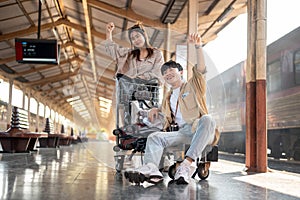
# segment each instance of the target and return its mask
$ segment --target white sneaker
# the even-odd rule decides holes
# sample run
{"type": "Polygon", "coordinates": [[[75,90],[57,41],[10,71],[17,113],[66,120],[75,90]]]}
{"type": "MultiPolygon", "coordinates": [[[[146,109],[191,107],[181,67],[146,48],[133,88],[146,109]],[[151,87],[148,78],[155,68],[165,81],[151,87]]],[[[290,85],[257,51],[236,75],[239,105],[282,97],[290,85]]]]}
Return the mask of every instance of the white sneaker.
{"type": "Polygon", "coordinates": [[[133,170],[129,170],[125,172],[125,178],[129,180],[130,182],[140,184],[138,183],[142,183],[145,181],[155,184],[160,182],[163,180],[163,176],[161,172],[159,170],[157,166],[152,163],[147,163],[149,164],[144,165],[133,170]]]}
{"type": "Polygon", "coordinates": [[[137,168],[136,171],[146,176],[147,177],[155,177],[153,176],[159,177],[163,177],[162,173],[161,173],[156,165],[152,163],[149,163],[147,164],[137,168]]]}
{"type": "Polygon", "coordinates": [[[189,182],[190,166],[188,166],[181,164],[176,171],[174,178],[176,183],[179,184],[188,184],[189,182]]]}

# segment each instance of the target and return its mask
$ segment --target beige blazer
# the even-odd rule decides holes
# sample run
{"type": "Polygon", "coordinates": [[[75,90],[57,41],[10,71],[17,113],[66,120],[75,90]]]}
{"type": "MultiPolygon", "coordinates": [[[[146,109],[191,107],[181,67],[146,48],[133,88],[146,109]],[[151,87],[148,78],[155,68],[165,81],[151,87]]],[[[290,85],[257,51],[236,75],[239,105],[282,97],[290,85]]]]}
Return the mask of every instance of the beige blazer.
{"type": "MultiPolygon", "coordinates": [[[[181,113],[183,118],[185,122],[192,125],[192,132],[195,133],[198,123],[198,122],[202,115],[208,114],[208,111],[206,103],[206,84],[205,75],[199,72],[195,66],[193,69],[193,75],[188,81],[184,83],[180,92],[178,101],[181,113]]],[[[164,130],[166,130],[170,125],[172,121],[170,103],[170,95],[173,93],[171,89],[165,96],[163,100],[162,107],[162,111],[165,116],[165,121],[164,130]]],[[[213,145],[217,144],[219,137],[219,133],[217,129],[215,131],[215,138],[212,144],[213,145]]]]}

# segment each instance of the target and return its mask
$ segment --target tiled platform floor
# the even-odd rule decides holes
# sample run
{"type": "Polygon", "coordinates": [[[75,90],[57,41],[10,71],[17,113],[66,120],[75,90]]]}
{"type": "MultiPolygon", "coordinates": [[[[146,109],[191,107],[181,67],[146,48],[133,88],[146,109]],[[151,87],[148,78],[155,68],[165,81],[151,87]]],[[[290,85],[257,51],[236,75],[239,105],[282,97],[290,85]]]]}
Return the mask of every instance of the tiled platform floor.
{"type": "Polygon", "coordinates": [[[172,184],[166,173],[166,177],[163,183],[155,186],[150,186],[146,184],[140,186],[132,185],[115,172],[112,148],[113,144],[106,142],[102,142],[90,141],[92,142],[78,144],[67,147],[61,147],[57,149],[41,149],[37,152],[29,154],[0,154],[0,199],[33,200],[56,199],[104,200],[125,199],[181,199],[200,199],[245,200],[249,199],[266,200],[285,200],[300,199],[300,174],[284,172],[275,170],[271,172],[258,174],[246,175],[243,171],[244,164],[221,159],[216,163],[212,163],[210,171],[210,175],[206,181],[193,180],[187,185],[180,185],[172,184]]]}

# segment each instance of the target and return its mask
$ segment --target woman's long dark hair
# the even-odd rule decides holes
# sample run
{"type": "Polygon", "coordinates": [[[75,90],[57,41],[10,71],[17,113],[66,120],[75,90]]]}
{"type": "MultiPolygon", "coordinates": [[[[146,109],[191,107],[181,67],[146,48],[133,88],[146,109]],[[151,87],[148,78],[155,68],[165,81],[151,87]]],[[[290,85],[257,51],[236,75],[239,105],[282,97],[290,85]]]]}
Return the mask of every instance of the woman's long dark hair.
{"type": "MultiPolygon", "coordinates": [[[[132,46],[131,36],[130,38],[130,36],[133,31],[139,32],[144,37],[145,41],[146,49],[148,53],[146,58],[148,58],[152,56],[154,51],[153,47],[150,45],[148,37],[143,26],[141,22],[137,22],[135,25],[128,29],[128,36],[132,46]]],[[[135,47],[134,48],[130,53],[130,56],[132,56],[132,58],[137,58],[140,62],[140,49],[135,47]]]]}

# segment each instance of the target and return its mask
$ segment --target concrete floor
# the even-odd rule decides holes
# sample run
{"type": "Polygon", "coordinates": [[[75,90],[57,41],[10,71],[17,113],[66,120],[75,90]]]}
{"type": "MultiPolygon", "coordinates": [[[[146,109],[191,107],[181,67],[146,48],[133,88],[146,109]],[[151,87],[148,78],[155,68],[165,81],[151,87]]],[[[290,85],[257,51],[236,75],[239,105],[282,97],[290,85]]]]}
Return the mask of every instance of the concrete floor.
{"type": "MultiPolygon", "coordinates": [[[[202,199],[243,200],[248,199],[267,200],[282,199],[287,200],[300,199],[300,174],[274,170],[267,173],[259,173],[248,175],[243,172],[243,164],[222,159],[217,162],[211,164],[209,179],[202,181],[193,179],[188,185],[174,185],[166,173],[164,182],[157,185],[152,185],[145,183],[139,186],[130,184],[126,179],[116,172],[114,164],[114,153],[112,149],[113,144],[107,142],[91,141],[86,143],[81,143],[69,146],[63,146],[57,149],[53,148],[38,149],[38,151],[33,153],[8,154],[0,153],[0,199],[33,200],[56,199],[78,199],[82,200],[91,199],[127,199],[196,199],[202,199]]],[[[140,159],[137,155],[134,160],[140,159]]]]}

